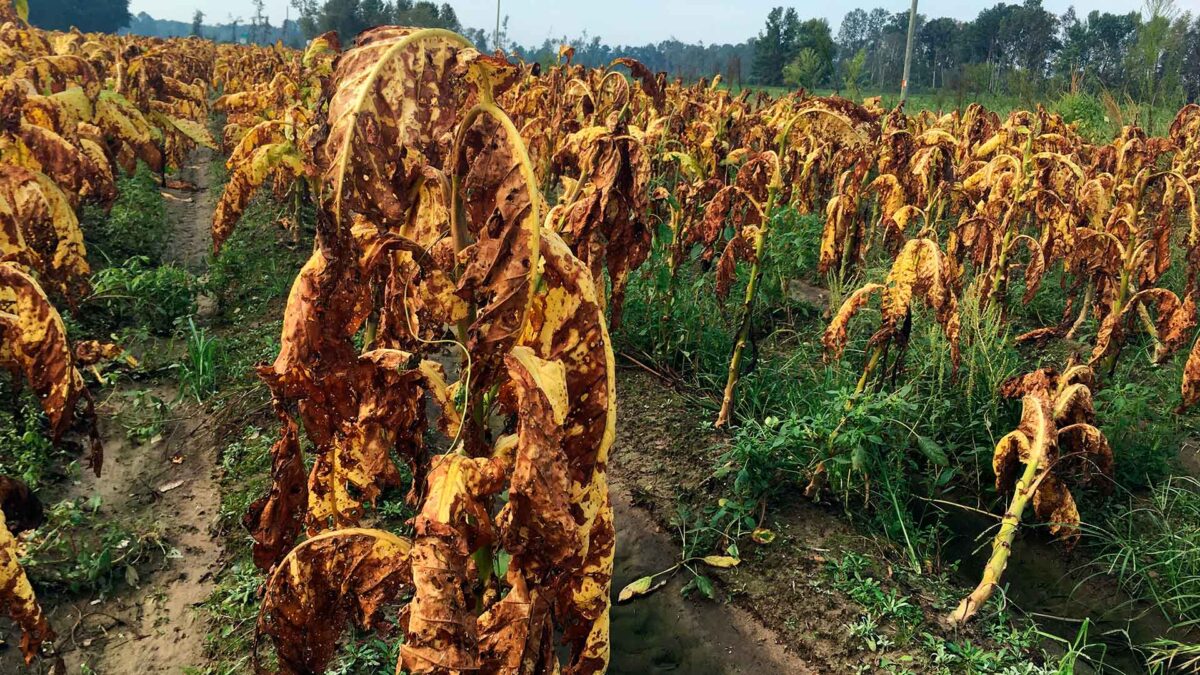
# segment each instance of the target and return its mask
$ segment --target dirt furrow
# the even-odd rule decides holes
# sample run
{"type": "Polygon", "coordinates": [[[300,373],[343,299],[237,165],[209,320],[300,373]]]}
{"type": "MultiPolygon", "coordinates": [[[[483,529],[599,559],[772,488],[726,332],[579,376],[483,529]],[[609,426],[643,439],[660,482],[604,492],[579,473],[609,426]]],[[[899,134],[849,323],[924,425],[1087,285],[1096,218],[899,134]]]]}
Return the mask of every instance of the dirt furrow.
{"type": "MultiPolygon", "coordinates": [[[[182,673],[185,667],[202,665],[205,625],[198,606],[212,591],[222,549],[220,539],[213,534],[220,503],[217,469],[217,448],[208,414],[197,404],[182,400],[171,409],[165,431],[143,443],[130,443],[118,419],[122,406],[129,405],[130,395],[139,385],[164,401],[174,401],[180,388],[173,377],[152,385],[122,384],[107,396],[100,408],[107,458],[101,478],[85,475],[71,496],[100,496],[104,515],[113,518],[134,520],[156,526],[163,537],[165,562],[142,578],[126,577],[134,585],[102,601],[86,600],[55,612],[68,672],[79,672],[84,663],[96,673],[182,673]]],[[[196,186],[196,190],[164,190],[167,218],[172,228],[165,254],[168,260],[201,275],[211,241],[208,233],[215,198],[208,192],[211,152],[200,149],[179,177],[196,186]]]]}

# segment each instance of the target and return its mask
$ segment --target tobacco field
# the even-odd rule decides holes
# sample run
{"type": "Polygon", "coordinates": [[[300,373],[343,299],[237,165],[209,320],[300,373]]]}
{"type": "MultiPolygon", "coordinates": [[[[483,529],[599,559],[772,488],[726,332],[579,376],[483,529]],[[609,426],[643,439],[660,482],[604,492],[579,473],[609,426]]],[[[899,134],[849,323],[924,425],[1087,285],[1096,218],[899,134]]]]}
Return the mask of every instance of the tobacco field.
{"type": "Polygon", "coordinates": [[[0,659],[0,673],[825,673],[1200,673],[1200,105],[1185,105],[1155,135],[1138,126],[1138,110],[1113,110],[1107,128],[1088,130],[1048,108],[931,110],[797,92],[733,91],[718,81],[680,82],[624,57],[599,70],[573,65],[569,46],[550,67],[480,50],[451,30],[379,26],[344,44],[328,32],[301,49],[34,29],[21,0],[0,8],[0,659]]]}

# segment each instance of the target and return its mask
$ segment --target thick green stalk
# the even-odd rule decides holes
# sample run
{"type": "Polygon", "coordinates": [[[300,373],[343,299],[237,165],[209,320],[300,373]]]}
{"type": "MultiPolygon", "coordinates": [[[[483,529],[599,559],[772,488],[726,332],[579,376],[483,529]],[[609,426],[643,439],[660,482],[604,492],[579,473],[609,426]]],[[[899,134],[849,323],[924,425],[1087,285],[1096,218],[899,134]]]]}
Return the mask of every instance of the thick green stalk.
{"type": "Polygon", "coordinates": [[[959,605],[947,618],[950,623],[960,625],[968,621],[991,596],[998,585],[1011,553],[1011,547],[1020,522],[1021,517],[1033,494],[1037,468],[1041,460],[1041,456],[1029,458],[1021,477],[1016,484],[1016,490],[1011,503],[1002,520],[1001,527],[993,541],[992,553],[979,584],[959,605]]]}
{"type": "Polygon", "coordinates": [[[740,365],[742,353],[748,341],[753,311],[762,270],[762,262],[765,249],[766,235],[778,190],[774,185],[768,189],[767,205],[762,213],[760,226],[755,236],[754,245],[754,256],[743,302],[740,323],[728,372],[726,385],[723,394],[722,406],[715,425],[719,429],[727,424],[732,411],[733,393],[739,378],[740,365]]]}

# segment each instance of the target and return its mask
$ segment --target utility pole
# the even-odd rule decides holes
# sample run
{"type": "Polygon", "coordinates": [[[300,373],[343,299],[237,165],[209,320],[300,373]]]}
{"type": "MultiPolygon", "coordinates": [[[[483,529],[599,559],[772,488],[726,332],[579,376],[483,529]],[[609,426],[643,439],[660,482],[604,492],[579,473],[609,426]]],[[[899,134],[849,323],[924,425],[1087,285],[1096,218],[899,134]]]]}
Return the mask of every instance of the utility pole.
{"type": "Polygon", "coordinates": [[[908,91],[912,55],[917,11],[918,0],[912,0],[908,25],[905,56],[901,88],[900,101],[902,103],[906,100],[908,91]]]}
{"type": "Polygon", "coordinates": [[[494,37],[494,50],[500,50],[500,27],[501,5],[501,0],[497,0],[496,5],[496,19],[494,37]]]}

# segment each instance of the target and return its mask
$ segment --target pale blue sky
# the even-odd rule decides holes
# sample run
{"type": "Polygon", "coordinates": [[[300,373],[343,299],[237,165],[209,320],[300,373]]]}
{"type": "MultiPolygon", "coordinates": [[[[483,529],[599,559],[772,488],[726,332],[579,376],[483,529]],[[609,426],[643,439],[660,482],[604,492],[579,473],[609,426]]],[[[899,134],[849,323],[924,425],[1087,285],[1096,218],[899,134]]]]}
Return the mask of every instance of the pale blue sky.
{"type": "MultiPolygon", "coordinates": [[[[736,43],[756,34],[760,29],[770,8],[777,5],[794,6],[802,18],[820,16],[828,19],[836,32],[844,14],[855,7],[872,8],[878,6],[894,11],[905,11],[910,5],[904,0],[881,0],[877,2],[787,4],[777,0],[587,0],[580,2],[541,0],[502,0],[502,14],[509,15],[509,35],[523,45],[539,44],[546,38],[556,39],[564,35],[577,36],[585,30],[592,36],[599,35],[609,44],[641,44],[674,38],[689,42],[736,43]]],[[[254,13],[249,0],[131,0],[132,13],[144,11],[155,17],[188,21],[196,7],[207,13],[206,22],[226,22],[231,15],[245,20],[254,13]]],[[[982,8],[996,4],[996,0],[923,0],[918,11],[926,15],[971,18],[982,8]]],[[[496,5],[494,0],[460,0],[451,2],[464,26],[492,29],[495,21],[496,5]]],[[[1073,4],[1081,15],[1092,9],[1117,12],[1125,12],[1141,8],[1140,0],[1042,0],[1049,10],[1060,13],[1073,4]]],[[[288,8],[288,0],[267,0],[266,7],[272,23],[279,24],[288,8]]],[[[1200,15],[1200,0],[1175,0],[1178,10],[1200,15]]]]}

